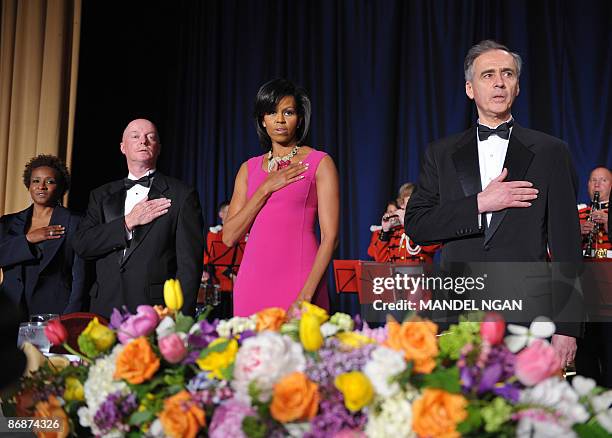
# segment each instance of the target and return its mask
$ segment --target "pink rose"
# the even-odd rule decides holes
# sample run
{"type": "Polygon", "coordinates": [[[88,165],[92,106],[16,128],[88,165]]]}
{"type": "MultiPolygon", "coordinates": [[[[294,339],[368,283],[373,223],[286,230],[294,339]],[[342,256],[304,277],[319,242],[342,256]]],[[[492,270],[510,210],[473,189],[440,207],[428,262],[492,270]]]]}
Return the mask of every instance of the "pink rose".
{"type": "Polygon", "coordinates": [[[516,355],[515,373],[520,382],[527,386],[533,386],[551,376],[559,371],[561,367],[561,360],[552,346],[543,340],[537,339],[530,345],[516,355]]]}
{"type": "Polygon", "coordinates": [[[170,363],[175,364],[181,361],[187,354],[187,350],[184,342],[178,333],[173,333],[158,340],[158,344],[162,355],[166,361],[170,363]]]}
{"type": "Polygon", "coordinates": [[[482,339],[486,341],[491,345],[496,345],[502,342],[505,331],[505,323],[503,317],[499,314],[490,312],[485,315],[484,321],[480,324],[480,332],[482,339]]]}
{"type": "Polygon", "coordinates": [[[153,307],[148,305],[141,305],[137,307],[137,314],[129,316],[119,327],[117,336],[120,342],[124,344],[135,338],[143,336],[148,336],[156,327],[159,321],[159,316],[153,307]]]}

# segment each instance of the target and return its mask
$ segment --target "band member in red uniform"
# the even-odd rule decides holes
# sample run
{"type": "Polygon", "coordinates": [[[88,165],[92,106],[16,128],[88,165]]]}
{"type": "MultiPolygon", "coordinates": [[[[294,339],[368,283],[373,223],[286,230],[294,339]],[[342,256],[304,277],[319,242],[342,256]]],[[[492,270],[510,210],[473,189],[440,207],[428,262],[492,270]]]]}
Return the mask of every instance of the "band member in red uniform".
{"type": "Polygon", "coordinates": [[[415,262],[422,263],[433,263],[433,258],[436,250],[440,248],[440,244],[425,246],[416,245],[405,233],[403,223],[405,212],[405,207],[412,193],[414,186],[411,182],[402,185],[399,191],[397,205],[394,202],[390,201],[382,218],[381,226],[371,226],[372,236],[368,253],[376,262],[409,263],[415,262]]]}
{"type": "MultiPolygon", "coordinates": [[[[604,262],[606,266],[610,267],[607,262],[612,262],[612,246],[609,239],[609,200],[612,183],[612,173],[606,167],[600,166],[593,169],[588,180],[588,189],[589,197],[593,200],[595,192],[599,192],[599,210],[591,211],[591,205],[578,204],[581,234],[583,239],[583,251],[589,236],[597,223],[599,229],[592,238],[592,247],[597,262],[604,262]]],[[[592,321],[586,323],[584,337],[578,340],[578,348],[576,356],[576,369],[578,374],[595,379],[600,386],[608,387],[612,386],[612,346],[609,341],[612,336],[612,322],[592,321]]],[[[591,293],[606,287],[596,278],[585,278],[583,284],[591,293]]],[[[605,269],[603,265],[598,263],[592,267],[596,270],[591,272],[595,277],[605,269]]]]}
{"type": "MultiPolygon", "coordinates": [[[[207,244],[204,256],[205,273],[203,276],[203,283],[206,282],[210,285],[218,286],[219,296],[218,304],[209,317],[228,318],[233,315],[232,297],[233,287],[242,257],[242,253],[248,234],[236,245],[232,248],[227,247],[222,241],[223,235],[223,227],[227,214],[229,206],[229,201],[224,201],[219,205],[218,212],[218,216],[221,220],[221,224],[210,228],[206,239],[207,244]]],[[[206,301],[205,296],[207,288],[202,285],[200,291],[198,301],[203,304],[206,301]]]]}
{"type": "Polygon", "coordinates": [[[608,231],[609,221],[608,208],[609,210],[609,200],[612,183],[612,173],[605,167],[597,167],[591,172],[588,184],[589,198],[594,199],[595,192],[599,192],[599,209],[592,212],[590,205],[582,204],[578,204],[581,234],[583,238],[583,250],[586,244],[587,238],[597,225],[598,229],[595,233],[593,243],[593,247],[597,258],[608,258],[612,260],[612,244],[610,243],[608,231]]]}

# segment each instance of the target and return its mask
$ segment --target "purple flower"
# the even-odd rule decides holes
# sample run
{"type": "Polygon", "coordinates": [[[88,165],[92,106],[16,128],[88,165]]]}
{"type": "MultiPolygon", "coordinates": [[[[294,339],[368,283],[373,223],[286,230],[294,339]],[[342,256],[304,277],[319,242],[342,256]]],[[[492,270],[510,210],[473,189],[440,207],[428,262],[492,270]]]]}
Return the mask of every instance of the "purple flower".
{"type": "Polygon", "coordinates": [[[306,373],[310,379],[322,386],[332,384],[336,376],[343,373],[358,370],[362,370],[369,359],[372,351],[376,348],[376,344],[368,344],[360,348],[347,351],[339,351],[339,341],[334,338],[328,338],[325,342],[324,346],[318,351],[320,359],[316,360],[309,356],[307,358],[306,373]]]}
{"type": "Polygon", "coordinates": [[[130,313],[126,306],[122,306],[122,309],[114,308],[110,318],[109,328],[116,331],[121,325],[124,322],[130,317],[130,313]]]}
{"type": "Polygon", "coordinates": [[[502,364],[498,363],[494,363],[483,370],[478,387],[478,394],[481,394],[485,392],[490,391],[499,380],[501,376],[503,371],[502,364]]]}
{"type": "Polygon", "coordinates": [[[509,351],[505,345],[501,344],[493,346],[488,344],[481,346],[481,351],[471,348],[463,348],[461,356],[457,363],[459,368],[462,388],[466,392],[474,391],[478,395],[488,392],[492,392],[505,398],[511,401],[517,401],[520,387],[508,380],[514,376],[515,356],[509,351]]]}
{"type": "Polygon", "coordinates": [[[253,416],[257,413],[248,405],[235,399],[229,399],[221,404],[215,411],[208,431],[210,438],[223,438],[227,437],[242,438],[245,436],[242,430],[242,422],[245,416],[253,416]]]}
{"type": "Polygon", "coordinates": [[[114,429],[126,432],[131,428],[127,423],[128,416],[135,410],[138,405],[135,394],[123,395],[121,391],[110,394],[107,398],[99,407],[94,416],[93,422],[98,428],[102,434],[106,434],[114,429]]]}
{"type": "Polygon", "coordinates": [[[194,348],[201,349],[207,347],[209,343],[219,337],[218,333],[216,331],[218,320],[214,320],[212,324],[205,320],[203,320],[198,323],[197,327],[193,333],[190,333],[188,339],[188,345],[194,348]]]}
{"type": "Polygon", "coordinates": [[[157,326],[159,322],[159,316],[153,307],[148,305],[139,305],[137,308],[137,314],[131,315],[122,323],[117,332],[117,337],[122,344],[126,344],[133,339],[143,336],[148,336],[157,326]]]}
{"type": "Polygon", "coordinates": [[[239,344],[241,345],[244,341],[245,340],[251,337],[256,335],[256,333],[254,331],[250,330],[246,330],[240,334],[238,341],[239,344]]]}
{"type": "Polygon", "coordinates": [[[344,404],[344,400],[342,394],[334,388],[328,387],[323,390],[327,394],[323,396],[321,401],[318,415],[311,420],[311,430],[303,436],[306,438],[313,438],[325,436],[333,436],[344,429],[363,430],[367,421],[367,416],[362,412],[352,413],[347,410],[344,404]]]}

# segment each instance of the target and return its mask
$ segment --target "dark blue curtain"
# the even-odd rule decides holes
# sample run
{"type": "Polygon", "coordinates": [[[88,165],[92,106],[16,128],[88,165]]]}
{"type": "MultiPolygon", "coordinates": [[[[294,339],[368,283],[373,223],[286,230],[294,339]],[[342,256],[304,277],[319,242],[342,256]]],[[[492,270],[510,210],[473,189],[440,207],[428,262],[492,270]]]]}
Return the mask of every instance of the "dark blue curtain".
{"type": "MultiPolygon", "coordinates": [[[[330,153],[338,166],[341,184],[341,225],[338,258],[366,258],[370,225],[378,223],[387,199],[393,198],[400,183],[417,180],[420,156],[429,141],[463,130],[475,121],[475,109],[464,93],[463,59],[470,46],[483,39],[496,39],[522,55],[525,65],[520,79],[521,91],[512,113],[520,124],[563,138],[569,144],[582,185],[580,199],[586,200],[586,179],[591,168],[598,164],[612,166],[612,1],[538,1],[370,0],[320,1],[227,0],[180,2],[174,7],[158,8],[161,15],[135,26],[134,31],[151,33],[152,51],[158,50],[157,75],[162,78],[158,91],[169,98],[166,108],[148,108],[149,113],[165,118],[159,121],[165,146],[160,168],[198,187],[207,222],[214,223],[217,203],[231,196],[235,174],[243,161],[261,152],[251,116],[253,99],[259,86],[274,77],[286,77],[306,87],[314,106],[309,144],[330,153]]],[[[107,5],[84,4],[84,14],[92,29],[97,25],[95,8],[111,8],[107,5]]],[[[136,72],[122,71],[121,79],[138,88],[143,79],[136,72]]],[[[95,89],[95,81],[81,77],[87,92],[95,89]]],[[[93,103],[79,101],[81,111],[93,107],[93,103]]],[[[79,136],[79,113],[77,117],[77,140],[79,136]]]]}

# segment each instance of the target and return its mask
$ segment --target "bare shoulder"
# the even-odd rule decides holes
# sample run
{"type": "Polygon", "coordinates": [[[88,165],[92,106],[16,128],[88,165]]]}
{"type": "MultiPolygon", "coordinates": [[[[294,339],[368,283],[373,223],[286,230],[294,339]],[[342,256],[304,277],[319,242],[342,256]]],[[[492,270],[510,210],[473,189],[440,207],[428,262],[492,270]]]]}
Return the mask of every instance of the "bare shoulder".
{"type": "Polygon", "coordinates": [[[316,173],[317,178],[323,177],[324,178],[337,178],[337,170],[333,159],[330,155],[326,154],[319,163],[317,168],[316,173]]]}

